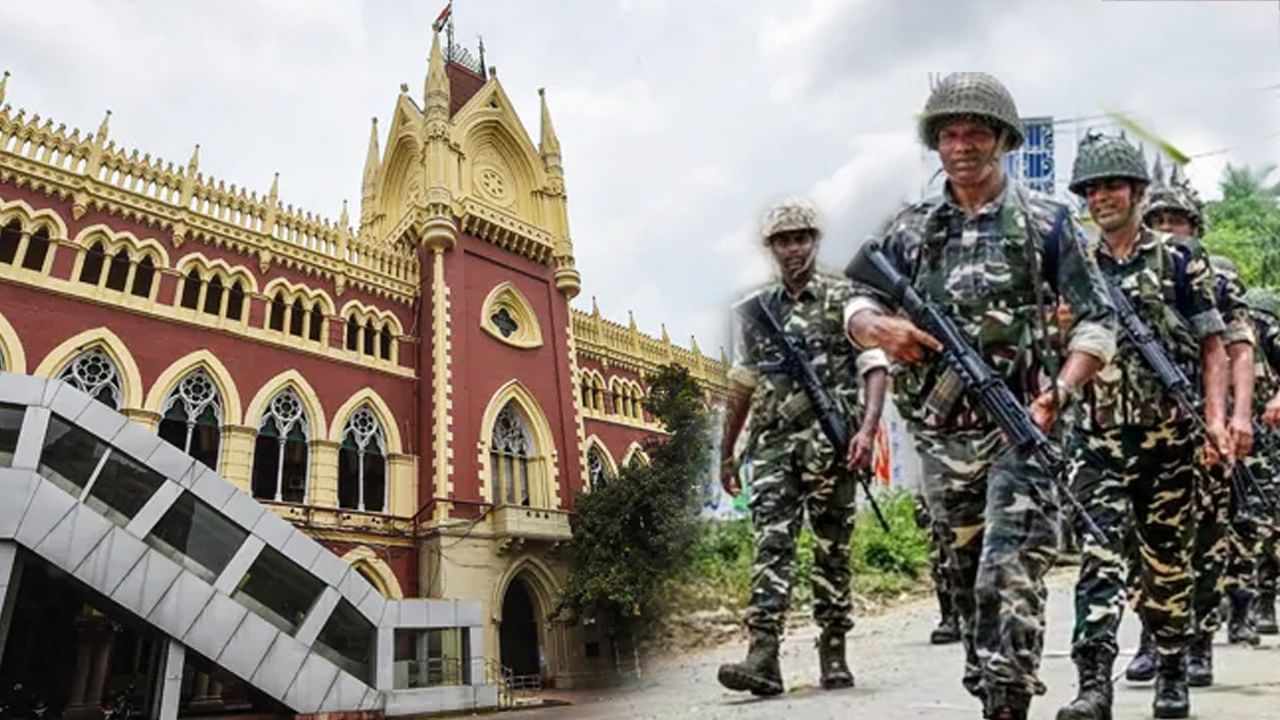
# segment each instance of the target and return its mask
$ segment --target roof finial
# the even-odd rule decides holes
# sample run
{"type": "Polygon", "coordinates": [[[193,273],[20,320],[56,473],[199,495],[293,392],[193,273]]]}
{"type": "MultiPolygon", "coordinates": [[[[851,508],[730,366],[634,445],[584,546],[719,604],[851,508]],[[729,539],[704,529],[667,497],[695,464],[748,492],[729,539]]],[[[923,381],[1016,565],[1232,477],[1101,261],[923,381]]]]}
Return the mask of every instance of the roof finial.
{"type": "Polygon", "coordinates": [[[109,122],[112,112],[109,108],[105,113],[104,117],[98,129],[95,139],[100,144],[104,143],[109,130],[109,122]]]}
{"type": "Polygon", "coordinates": [[[447,110],[450,99],[450,89],[448,77],[445,68],[445,58],[441,48],[439,32],[434,32],[432,40],[432,44],[429,55],[428,71],[424,86],[424,109],[430,109],[434,107],[441,107],[447,110]]]}
{"type": "Polygon", "coordinates": [[[6,69],[1,76],[0,74],[0,105],[3,105],[6,92],[7,81],[10,76],[10,72],[6,69]]]}
{"type": "Polygon", "coordinates": [[[189,174],[194,174],[198,168],[200,145],[197,143],[189,160],[187,167],[189,174]]]}
{"type": "Polygon", "coordinates": [[[541,129],[540,152],[548,166],[559,165],[560,153],[560,145],[551,118],[546,99],[545,88],[538,88],[541,107],[541,129]],[[555,162],[551,162],[551,156],[555,156],[555,162]]]}

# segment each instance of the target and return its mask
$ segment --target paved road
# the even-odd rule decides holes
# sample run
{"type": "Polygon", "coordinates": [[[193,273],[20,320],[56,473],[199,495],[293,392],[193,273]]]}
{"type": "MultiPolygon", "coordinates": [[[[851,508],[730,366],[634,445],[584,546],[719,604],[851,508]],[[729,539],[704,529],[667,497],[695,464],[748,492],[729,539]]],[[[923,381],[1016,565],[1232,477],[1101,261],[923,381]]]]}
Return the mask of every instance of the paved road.
{"type": "MultiPolygon", "coordinates": [[[[516,720],[602,720],[606,719],[725,720],[891,718],[895,720],[978,720],[981,708],[958,685],[963,656],[958,646],[932,647],[925,641],[934,621],[932,603],[917,602],[881,616],[860,621],[852,636],[850,656],[857,679],[857,688],[827,693],[816,687],[817,669],[813,642],[817,629],[809,628],[791,633],[783,644],[783,670],[788,692],[777,699],[755,700],[723,691],[714,680],[719,663],[741,659],[745,645],[734,643],[656,665],[642,686],[608,695],[581,695],[572,706],[522,711],[509,716],[516,720]]],[[[1280,720],[1280,642],[1272,636],[1257,650],[1219,644],[1216,649],[1218,686],[1193,692],[1193,717],[1205,720],[1280,720]]],[[[1034,701],[1032,715],[1035,720],[1053,720],[1057,708],[1074,696],[1075,671],[1068,654],[1072,615],[1070,587],[1074,575],[1065,569],[1052,578],[1049,629],[1043,677],[1050,688],[1047,695],[1034,701]]],[[[1133,685],[1120,680],[1117,687],[1115,720],[1150,717],[1151,685],[1133,685]]],[[[1136,646],[1136,623],[1127,618],[1122,634],[1119,672],[1136,646]]]]}

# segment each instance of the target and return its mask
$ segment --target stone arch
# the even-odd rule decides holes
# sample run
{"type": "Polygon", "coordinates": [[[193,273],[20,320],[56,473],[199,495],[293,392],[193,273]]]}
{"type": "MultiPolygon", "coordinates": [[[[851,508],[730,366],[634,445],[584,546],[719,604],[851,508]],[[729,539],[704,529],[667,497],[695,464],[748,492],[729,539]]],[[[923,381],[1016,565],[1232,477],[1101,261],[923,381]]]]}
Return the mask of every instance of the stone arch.
{"type": "Polygon", "coordinates": [[[633,441],[625,452],[621,463],[621,467],[625,468],[629,466],[633,459],[645,466],[650,465],[650,458],[641,445],[637,442],[633,441]]]}
{"type": "Polygon", "coordinates": [[[524,385],[517,380],[512,379],[499,388],[492,396],[483,413],[480,429],[478,465],[480,470],[480,492],[482,498],[491,499],[493,494],[492,469],[490,465],[490,444],[495,423],[499,414],[509,402],[514,401],[527,419],[538,451],[537,460],[542,466],[535,474],[534,483],[542,485],[542,491],[547,500],[547,507],[560,508],[560,497],[558,477],[558,452],[552,427],[537,401],[524,385]]]}
{"type": "Polygon", "coordinates": [[[525,556],[515,561],[502,575],[494,586],[493,594],[490,602],[491,618],[494,622],[500,622],[503,600],[512,582],[523,573],[530,578],[529,585],[544,614],[544,621],[557,606],[560,592],[560,584],[556,579],[555,573],[539,558],[532,556],[525,556]]]}
{"type": "Polygon", "coordinates": [[[381,423],[389,454],[403,454],[403,446],[396,418],[383,398],[373,388],[363,387],[355,393],[334,413],[327,437],[330,442],[341,445],[342,435],[350,415],[363,405],[367,404],[381,423]]]}
{"type": "Polygon", "coordinates": [[[402,325],[399,319],[393,312],[375,307],[356,299],[346,301],[336,315],[345,320],[350,314],[354,314],[358,320],[373,319],[387,324],[391,332],[396,336],[400,336],[404,334],[402,325]]]}
{"type": "Polygon", "coordinates": [[[68,242],[68,230],[64,219],[56,212],[47,208],[37,209],[23,200],[14,200],[6,202],[0,201],[0,228],[17,218],[23,225],[23,233],[32,233],[43,227],[49,231],[50,251],[47,255],[42,272],[48,272],[52,265],[58,246],[68,242]]]}
{"type": "MultiPolygon", "coordinates": [[[[292,388],[297,394],[307,411],[310,437],[312,441],[328,437],[328,429],[322,404],[316,392],[303,376],[294,369],[289,369],[275,376],[262,385],[244,410],[244,422],[256,430],[258,421],[275,395],[286,388],[292,388]]],[[[316,454],[312,453],[313,462],[316,454]]]]}
{"type": "MultiPolygon", "coordinates": [[[[131,232],[116,230],[104,224],[99,223],[83,228],[72,242],[86,251],[96,241],[101,241],[108,255],[123,247],[128,251],[130,256],[136,260],[143,254],[153,254],[158,271],[170,267],[170,259],[167,249],[154,239],[140,239],[131,232]]],[[[72,278],[78,278],[84,255],[81,251],[75,261],[72,278]]]]}
{"type": "Polygon", "coordinates": [[[101,348],[114,363],[121,376],[122,409],[139,409],[143,408],[142,379],[137,364],[129,350],[116,334],[107,328],[100,327],[81,332],[64,341],[50,351],[40,363],[33,374],[40,377],[53,378],[70,362],[82,353],[94,348],[101,348]]]}
{"type": "Polygon", "coordinates": [[[400,119],[404,109],[398,109],[395,120],[388,136],[381,177],[378,185],[380,193],[380,210],[389,228],[399,221],[412,194],[426,191],[421,177],[413,177],[413,170],[419,167],[416,160],[419,156],[421,145],[400,119]]]}
{"type": "Polygon", "coordinates": [[[191,252],[179,259],[173,268],[179,274],[185,276],[193,265],[205,273],[212,271],[222,275],[225,280],[243,280],[246,284],[245,291],[246,295],[258,294],[259,285],[256,277],[246,266],[240,265],[233,266],[225,260],[220,258],[211,259],[199,252],[191,252]]]}
{"type": "Polygon", "coordinates": [[[364,570],[361,575],[367,579],[374,588],[388,598],[393,599],[403,599],[404,595],[400,582],[388,564],[378,556],[376,552],[367,546],[361,545],[350,550],[341,558],[357,571],[364,570]]]}
{"type": "Polygon", "coordinates": [[[589,458],[591,449],[595,448],[599,450],[605,461],[606,469],[607,473],[616,478],[619,473],[619,466],[614,459],[612,454],[608,449],[604,442],[596,434],[592,434],[585,441],[583,446],[584,450],[583,455],[584,463],[587,463],[588,473],[584,487],[589,490],[593,489],[590,481],[589,458]]]}
{"type": "Polygon", "coordinates": [[[543,337],[537,313],[522,292],[510,281],[504,281],[496,286],[488,293],[481,306],[481,328],[498,341],[523,349],[539,348],[543,343],[543,337]],[[491,317],[500,312],[505,310],[516,325],[515,332],[505,333],[491,317]]]}
{"type": "Polygon", "coordinates": [[[187,374],[196,369],[203,369],[210,377],[218,389],[222,401],[225,425],[241,425],[243,420],[241,399],[233,377],[219,359],[206,349],[200,349],[174,361],[161,373],[147,394],[143,408],[160,415],[163,411],[163,404],[173,389],[187,374]]]}
{"type": "Polygon", "coordinates": [[[24,348],[18,335],[7,319],[0,313],[0,351],[3,355],[3,369],[8,372],[22,374],[27,373],[27,361],[24,348]]]}
{"type": "Polygon", "coordinates": [[[327,316],[331,317],[335,315],[336,304],[330,295],[323,289],[309,287],[304,284],[291,282],[285,278],[276,278],[268,282],[261,293],[270,300],[278,289],[282,289],[288,302],[297,297],[310,302],[319,302],[323,313],[327,316]]]}

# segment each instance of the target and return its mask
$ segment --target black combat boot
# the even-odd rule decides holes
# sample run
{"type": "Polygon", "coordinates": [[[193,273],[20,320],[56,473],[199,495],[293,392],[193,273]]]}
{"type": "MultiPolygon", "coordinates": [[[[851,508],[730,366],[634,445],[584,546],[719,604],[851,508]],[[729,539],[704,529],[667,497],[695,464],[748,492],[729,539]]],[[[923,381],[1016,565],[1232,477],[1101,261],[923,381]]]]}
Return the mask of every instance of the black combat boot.
{"type": "Polygon", "coordinates": [[[854,687],[854,678],[846,663],[845,633],[841,631],[824,629],[817,640],[817,644],[820,666],[821,686],[825,689],[836,689],[854,687]]]}
{"type": "Polygon", "coordinates": [[[1135,682],[1145,682],[1154,679],[1157,669],[1157,654],[1154,640],[1150,632],[1144,626],[1141,633],[1138,650],[1126,669],[1126,679],[1135,682]]]}
{"type": "Polygon", "coordinates": [[[1189,718],[1189,696],[1184,655],[1160,655],[1158,662],[1159,666],[1156,679],[1153,707],[1153,716],[1158,719],[1175,718],[1189,718]]]}
{"type": "Polygon", "coordinates": [[[935,645],[950,644],[957,642],[961,639],[960,632],[959,619],[955,609],[951,594],[940,589],[937,593],[940,611],[940,622],[930,634],[930,643],[935,645]]]}
{"type": "Polygon", "coordinates": [[[1197,633],[1193,638],[1188,648],[1186,669],[1187,683],[1190,687],[1207,687],[1213,685],[1213,658],[1212,653],[1213,635],[1209,633],[1197,633]]]}
{"type": "Polygon", "coordinates": [[[1113,689],[1111,679],[1112,661],[1093,652],[1082,652],[1074,659],[1077,665],[1079,686],[1077,696],[1073,701],[1059,710],[1055,720],[1112,720],[1112,711],[1113,689]]]}
{"type": "Polygon", "coordinates": [[[783,690],[779,661],[779,638],[777,634],[752,629],[747,659],[741,663],[721,665],[718,672],[718,680],[726,688],[737,691],[747,691],[759,696],[771,696],[781,694],[783,690]]]}
{"type": "Polygon", "coordinates": [[[1256,632],[1260,635],[1273,635],[1280,634],[1280,628],[1277,624],[1275,603],[1276,597],[1274,592],[1263,592],[1258,595],[1255,605],[1256,623],[1256,632]]]}
{"type": "Polygon", "coordinates": [[[1029,711],[1030,696],[1021,691],[1010,688],[993,688],[983,693],[984,701],[984,717],[988,720],[1027,720],[1029,711]]]}
{"type": "Polygon", "coordinates": [[[1252,611],[1253,597],[1251,592],[1243,589],[1236,589],[1229,592],[1231,611],[1228,626],[1228,640],[1234,644],[1247,644],[1256,647],[1260,642],[1252,611]]]}

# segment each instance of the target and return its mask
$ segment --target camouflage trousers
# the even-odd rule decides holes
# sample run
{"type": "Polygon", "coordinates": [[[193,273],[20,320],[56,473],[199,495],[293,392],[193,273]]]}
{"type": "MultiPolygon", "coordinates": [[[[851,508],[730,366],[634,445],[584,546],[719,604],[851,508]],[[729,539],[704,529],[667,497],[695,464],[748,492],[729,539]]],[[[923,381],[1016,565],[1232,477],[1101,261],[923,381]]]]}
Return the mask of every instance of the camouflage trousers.
{"type": "Polygon", "coordinates": [[[1022,449],[1010,447],[999,430],[941,434],[916,428],[916,443],[922,459],[923,487],[929,509],[943,539],[944,554],[959,617],[966,656],[963,684],[974,696],[992,699],[1004,694],[1039,695],[1046,690],[1038,675],[1043,648],[1046,589],[1043,578],[1056,559],[1059,507],[1051,476],[1022,449]]]}
{"type": "Polygon", "coordinates": [[[948,537],[947,526],[934,518],[929,511],[925,497],[921,492],[915,495],[915,517],[918,528],[927,532],[930,540],[930,570],[936,593],[940,598],[953,596],[953,591],[950,568],[944,546],[948,537]]]}
{"type": "Polygon", "coordinates": [[[1201,470],[1195,493],[1196,503],[1195,533],[1192,554],[1192,565],[1195,577],[1192,606],[1194,632],[1212,635],[1218,631],[1222,621],[1219,606],[1226,588],[1231,532],[1231,485],[1221,464],[1207,470],[1201,470]]]}
{"type": "Polygon", "coordinates": [[[755,561],[752,575],[751,596],[744,623],[751,629],[780,636],[784,627],[793,584],[797,539],[806,514],[815,539],[812,581],[814,618],[823,628],[844,633],[853,627],[849,546],[854,527],[857,482],[843,469],[833,468],[831,453],[815,453],[812,444],[797,443],[781,448],[768,447],[753,454],[750,508],[755,536],[755,561]]]}
{"type": "Polygon", "coordinates": [[[1083,541],[1082,562],[1075,593],[1075,622],[1072,656],[1078,661],[1092,657],[1107,665],[1118,655],[1117,632],[1123,612],[1128,560],[1137,561],[1140,592],[1139,611],[1161,654],[1181,654],[1189,640],[1192,587],[1190,536],[1194,499],[1196,444],[1187,427],[1176,423],[1156,428],[1124,427],[1101,431],[1073,433],[1070,445],[1072,488],[1090,515],[1110,539],[1106,546],[1080,528],[1083,541]]]}
{"type": "MultiPolygon", "coordinates": [[[[1276,518],[1268,516],[1256,497],[1234,498],[1231,526],[1229,559],[1226,567],[1225,591],[1242,591],[1251,595],[1257,592],[1259,566],[1268,545],[1273,548],[1276,529],[1276,518]]],[[[1265,454],[1256,453],[1246,459],[1246,465],[1263,490],[1273,499],[1276,495],[1276,481],[1273,464],[1265,454]]]]}

